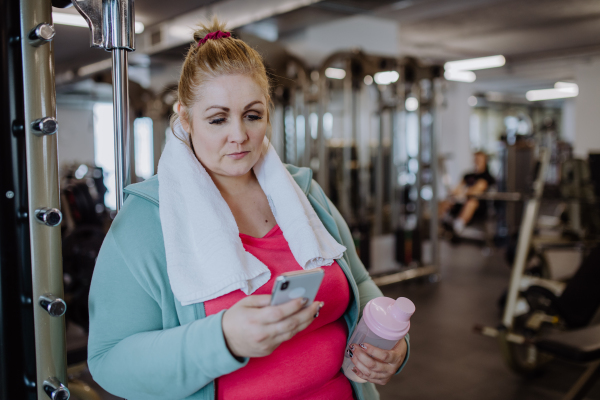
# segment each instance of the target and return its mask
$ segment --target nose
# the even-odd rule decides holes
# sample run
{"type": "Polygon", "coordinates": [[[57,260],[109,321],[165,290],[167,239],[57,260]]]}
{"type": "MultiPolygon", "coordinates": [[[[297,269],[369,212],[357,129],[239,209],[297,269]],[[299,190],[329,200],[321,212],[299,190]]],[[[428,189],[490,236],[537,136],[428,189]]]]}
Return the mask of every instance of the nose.
{"type": "Polygon", "coordinates": [[[230,132],[229,139],[230,142],[240,144],[244,142],[248,139],[248,136],[246,132],[246,128],[242,121],[237,121],[237,123],[233,124],[232,127],[232,131],[230,132]]]}

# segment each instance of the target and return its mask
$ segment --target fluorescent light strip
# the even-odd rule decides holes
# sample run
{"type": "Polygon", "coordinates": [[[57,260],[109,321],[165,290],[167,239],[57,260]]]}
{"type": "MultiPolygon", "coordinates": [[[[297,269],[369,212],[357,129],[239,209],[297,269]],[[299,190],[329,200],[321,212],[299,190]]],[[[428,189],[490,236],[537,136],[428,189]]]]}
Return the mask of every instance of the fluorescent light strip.
{"type": "Polygon", "coordinates": [[[444,76],[446,80],[462,82],[473,82],[476,80],[476,76],[474,72],[470,71],[449,70],[445,70],[444,76]]]}
{"type": "Polygon", "coordinates": [[[550,89],[532,90],[527,92],[526,95],[527,100],[532,101],[537,101],[576,97],[578,94],[578,85],[573,83],[561,82],[556,82],[555,87],[550,89]]]}
{"type": "MultiPolygon", "coordinates": [[[[83,27],[88,28],[88,25],[84,18],[79,15],[64,13],[54,12],[52,14],[54,24],[66,25],[79,27],[83,27]]],[[[135,33],[139,34],[143,32],[145,28],[143,23],[139,22],[135,22],[135,33]]]]}
{"type": "Polygon", "coordinates": [[[396,71],[381,71],[383,72],[378,72],[374,74],[374,80],[377,84],[382,85],[387,85],[394,82],[398,81],[399,77],[399,73],[396,71]]]}
{"type": "Polygon", "coordinates": [[[346,74],[345,70],[337,68],[326,68],[325,73],[326,77],[333,79],[344,79],[346,75],[346,74]]]}
{"type": "Polygon", "coordinates": [[[470,71],[477,70],[500,67],[504,65],[506,61],[504,56],[500,55],[495,55],[497,56],[493,56],[478,58],[470,59],[448,62],[443,65],[446,71],[452,70],[453,71],[470,71]]]}

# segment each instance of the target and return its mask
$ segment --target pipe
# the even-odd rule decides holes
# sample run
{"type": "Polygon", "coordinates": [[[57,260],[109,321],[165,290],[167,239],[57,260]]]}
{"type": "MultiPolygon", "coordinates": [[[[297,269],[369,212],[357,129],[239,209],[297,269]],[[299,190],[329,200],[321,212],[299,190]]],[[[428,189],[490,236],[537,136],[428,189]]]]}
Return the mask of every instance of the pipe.
{"type": "Polygon", "coordinates": [[[129,166],[127,161],[129,132],[129,97],[128,74],[128,57],[127,50],[123,49],[116,49],[112,51],[113,104],[113,115],[115,142],[115,170],[116,192],[117,199],[116,203],[117,211],[122,207],[124,199],[123,192],[124,187],[127,183],[129,166]]]}

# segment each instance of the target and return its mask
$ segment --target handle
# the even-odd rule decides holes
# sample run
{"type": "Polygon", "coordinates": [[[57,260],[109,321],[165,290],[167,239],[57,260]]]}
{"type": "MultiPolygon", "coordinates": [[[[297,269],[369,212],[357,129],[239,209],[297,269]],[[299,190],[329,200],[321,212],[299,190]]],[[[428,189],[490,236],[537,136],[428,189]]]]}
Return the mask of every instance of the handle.
{"type": "Polygon", "coordinates": [[[65,314],[67,306],[64,300],[55,296],[51,294],[45,294],[39,297],[39,302],[40,306],[47,311],[50,316],[55,317],[59,317],[65,314]]]}
{"type": "Polygon", "coordinates": [[[51,377],[46,379],[43,383],[43,389],[50,399],[55,400],[69,400],[70,396],[70,392],[67,387],[62,384],[56,377],[51,377]]]}

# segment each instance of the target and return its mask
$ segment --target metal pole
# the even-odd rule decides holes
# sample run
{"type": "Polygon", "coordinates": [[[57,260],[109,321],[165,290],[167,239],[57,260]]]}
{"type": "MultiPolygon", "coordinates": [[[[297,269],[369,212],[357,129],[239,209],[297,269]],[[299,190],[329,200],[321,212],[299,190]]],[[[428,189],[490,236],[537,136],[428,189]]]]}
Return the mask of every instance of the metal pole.
{"type": "Polygon", "coordinates": [[[440,100],[442,93],[441,85],[442,83],[440,79],[434,79],[432,82],[432,88],[433,92],[431,101],[432,109],[432,121],[430,147],[431,152],[430,161],[432,197],[430,203],[430,235],[432,256],[431,260],[434,267],[439,268],[439,249],[438,226],[438,220],[437,216],[438,208],[438,169],[439,165],[438,156],[438,141],[441,135],[441,124],[439,120],[440,116],[439,111],[441,107],[440,100]]]}
{"type": "Polygon", "coordinates": [[[325,113],[327,113],[329,92],[327,79],[324,74],[325,68],[320,71],[319,82],[320,88],[319,92],[318,115],[318,125],[317,132],[319,167],[317,176],[317,180],[326,195],[329,195],[329,174],[328,155],[329,149],[327,140],[325,137],[323,123],[325,113]]]}
{"type": "Polygon", "coordinates": [[[33,305],[36,361],[36,377],[32,377],[31,385],[35,385],[39,400],[46,397],[68,399],[68,390],[62,385],[66,383],[66,347],[64,314],[67,305],[59,298],[63,296],[63,283],[60,222],[62,218],[60,211],[58,170],[56,106],[53,50],[51,40],[53,35],[51,3],[45,0],[21,0],[21,45],[23,64],[23,86],[25,110],[24,132],[26,144],[28,206],[21,217],[28,219],[31,245],[31,268],[32,288],[31,297],[22,298],[23,303],[33,305]]]}
{"type": "Polygon", "coordinates": [[[347,223],[352,226],[355,222],[355,217],[352,211],[351,200],[351,186],[352,172],[351,168],[352,154],[352,147],[354,144],[354,138],[353,131],[354,127],[353,114],[353,93],[351,60],[347,59],[345,64],[346,74],[343,83],[342,95],[343,99],[343,134],[342,157],[341,190],[339,194],[339,198],[340,210],[347,223]]]}
{"type": "Polygon", "coordinates": [[[534,190],[533,197],[527,201],[526,206],[520,228],[515,258],[511,274],[509,289],[505,308],[502,323],[506,328],[511,328],[513,323],[520,289],[520,282],[523,276],[532,239],[541,201],[546,173],[549,163],[550,157],[550,153],[548,149],[544,148],[540,150],[540,166],[537,178],[534,184],[534,190]]]}
{"type": "Polygon", "coordinates": [[[116,207],[119,211],[123,203],[123,187],[128,183],[129,169],[128,161],[129,121],[129,98],[127,52],[135,50],[134,9],[134,0],[80,0],[72,2],[75,7],[88,23],[91,31],[90,42],[91,47],[96,47],[112,51],[113,105],[115,144],[115,155],[116,207]]]}
{"type": "Polygon", "coordinates": [[[115,162],[116,166],[115,175],[116,181],[117,211],[119,211],[123,204],[123,188],[127,184],[128,174],[128,166],[127,161],[129,133],[129,97],[128,74],[128,57],[127,50],[123,49],[114,49],[112,53],[113,104],[113,115],[115,142],[115,162]]]}

